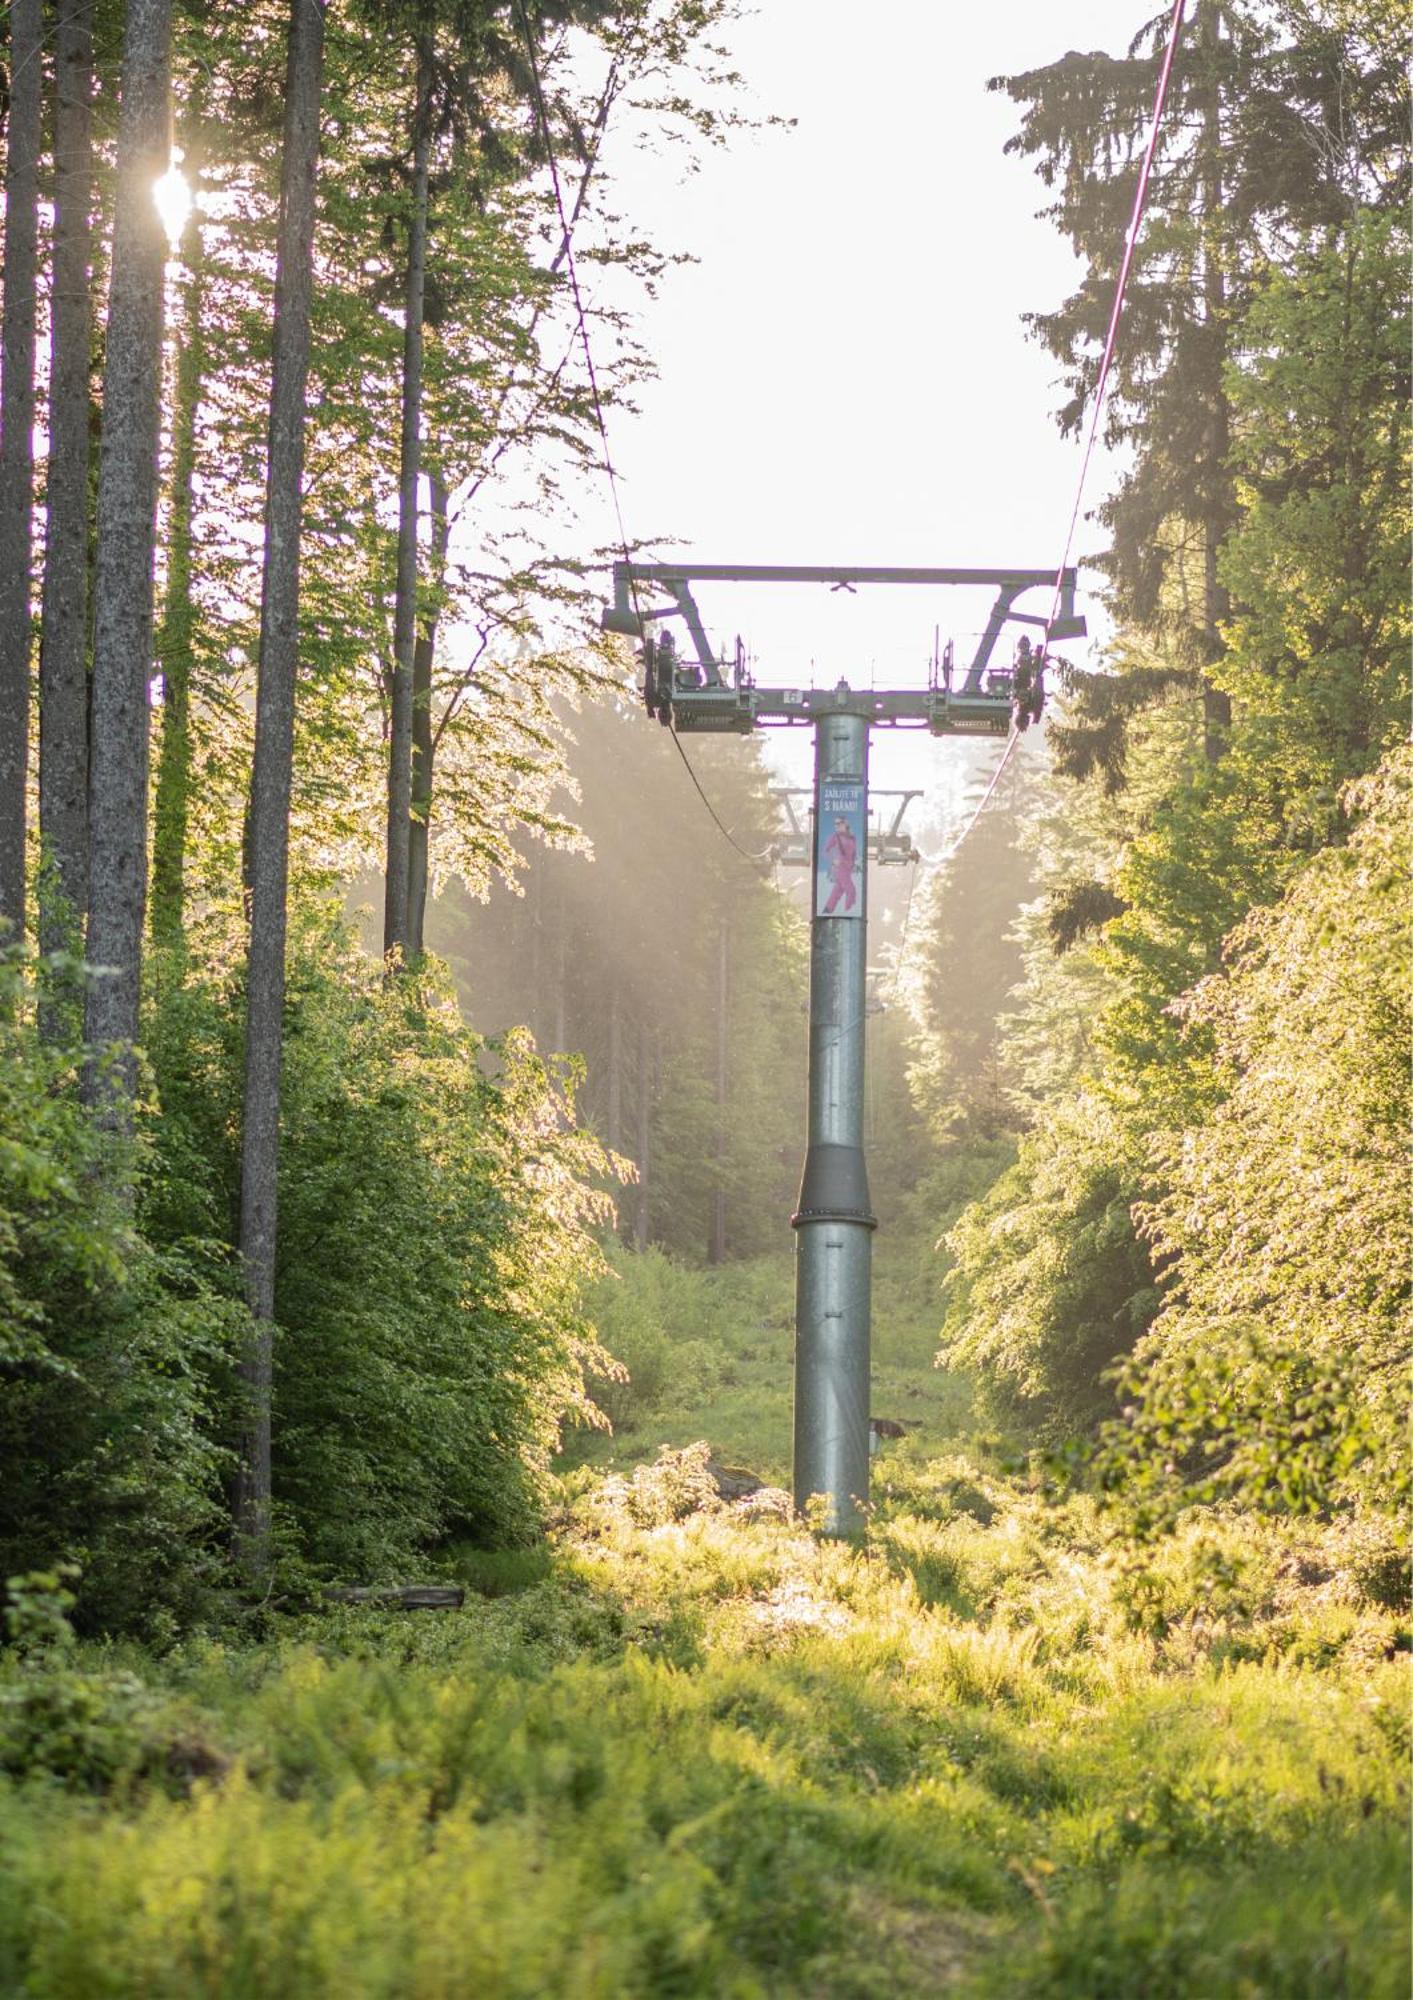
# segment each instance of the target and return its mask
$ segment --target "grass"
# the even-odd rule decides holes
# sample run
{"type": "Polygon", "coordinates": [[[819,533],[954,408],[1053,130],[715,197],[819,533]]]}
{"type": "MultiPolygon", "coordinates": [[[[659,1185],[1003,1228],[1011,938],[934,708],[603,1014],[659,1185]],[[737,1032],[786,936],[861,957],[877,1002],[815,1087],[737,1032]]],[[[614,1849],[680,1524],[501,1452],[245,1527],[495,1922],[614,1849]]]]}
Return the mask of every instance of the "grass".
{"type": "MultiPolygon", "coordinates": [[[[677,1447],[706,1438],[723,1462],[742,1466],[777,1484],[788,1484],[791,1452],[794,1285],[789,1259],[766,1259],[709,1270],[687,1268],[653,1251],[642,1257],[619,1256],[615,1272],[598,1285],[592,1307],[608,1348],[630,1368],[629,1384],[600,1384],[598,1392],[613,1418],[613,1435],[585,1430],[570,1440],[564,1463],[610,1469],[631,1468],[665,1444],[677,1447]]],[[[934,1260],[914,1260],[906,1244],[883,1243],[875,1274],[872,1344],[872,1415],[905,1422],[931,1443],[955,1436],[971,1419],[971,1391],[964,1379],[933,1368],[941,1311],[934,1260]]]]}
{"type": "Polygon", "coordinates": [[[1195,1521],[1150,1557],[1115,1544],[1086,1502],[1059,1506],[944,1430],[964,1391],[907,1369],[922,1328],[896,1313],[890,1394],[924,1412],[924,1426],[879,1458],[868,1547],[821,1544],[770,1510],[703,1501],[702,1452],[658,1453],[674,1437],[779,1476],[788,1433],[788,1345],[770,1325],[789,1275],[758,1268],[704,1278],[646,1267],[623,1280],[671,1311],[658,1415],[644,1392],[632,1431],[571,1471],[555,1535],[540,1550],[450,1555],[469,1592],[462,1613],[404,1616],[346,1608],[287,1622],[262,1646],[193,1638],[160,1661],[110,1648],[58,1647],[0,1683],[0,1993],[36,2000],[87,1995],[459,2000],[464,1996],[828,1996],[957,1995],[959,2000],[1401,2000],[1407,1989],[1407,1620],[1369,1585],[1381,1572],[1369,1536],[1195,1521]],[[61,1738],[81,1751],[62,1783],[45,1748],[61,1738]]]}

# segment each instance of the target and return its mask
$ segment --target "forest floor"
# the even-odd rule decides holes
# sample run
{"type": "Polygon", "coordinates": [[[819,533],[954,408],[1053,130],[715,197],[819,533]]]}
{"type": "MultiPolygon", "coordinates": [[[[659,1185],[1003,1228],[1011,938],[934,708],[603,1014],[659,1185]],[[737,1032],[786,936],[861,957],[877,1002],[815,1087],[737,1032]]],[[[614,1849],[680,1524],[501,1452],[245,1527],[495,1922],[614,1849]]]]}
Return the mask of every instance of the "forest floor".
{"type": "Polygon", "coordinates": [[[874,1511],[865,1549],[815,1543],[767,1495],[720,1503],[694,1443],[771,1481],[786,1473],[790,1415],[790,1273],[774,1263],[691,1274],[655,1259],[627,1277],[614,1312],[641,1365],[615,1437],[579,1441],[552,1537],[526,1552],[451,1551],[435,1572],[469,1586],[462,1612],[391,1614],[345,1608],[280,1622],[260,1644],[191,1637],[163,1653],[77,1645],[0,1683],[0,1760],[32,1773],[0,1782],[0,1994],[55,2000],[104,1996],[418,2000],[620,2000],[620,1996],[1053,1996],[1070,2000],[1398,2000],[1407,1994],[1408,1622],[1380,1604],[1381,1551],[1315,1530],[1206,1523],[1143,1554],[1117,1540],[1087,1500],[1056,1501],[972,1434],[964,1386],[932,1370],[932,1320],[911,1281],[880,1274],[875,1413],[918,1425],[875,1460],[874,1511]]]}

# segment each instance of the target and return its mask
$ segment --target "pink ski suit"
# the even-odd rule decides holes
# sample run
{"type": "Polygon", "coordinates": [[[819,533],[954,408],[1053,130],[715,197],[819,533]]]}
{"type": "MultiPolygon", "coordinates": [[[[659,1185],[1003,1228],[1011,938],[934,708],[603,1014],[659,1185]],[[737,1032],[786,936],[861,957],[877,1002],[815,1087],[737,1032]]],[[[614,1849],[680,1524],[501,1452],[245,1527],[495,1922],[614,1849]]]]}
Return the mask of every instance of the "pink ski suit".
{"type": "Polygon", "coordinates": [[[855,869],[857,858],[857,845],[853,831],[845,819],[837,817],[834,832],[825,844],[824,853],[828,863],[832,890],[823,912],[825,916],[833,914],[842,897],[845,914],[852,911],[857,900],[855,869]]]}

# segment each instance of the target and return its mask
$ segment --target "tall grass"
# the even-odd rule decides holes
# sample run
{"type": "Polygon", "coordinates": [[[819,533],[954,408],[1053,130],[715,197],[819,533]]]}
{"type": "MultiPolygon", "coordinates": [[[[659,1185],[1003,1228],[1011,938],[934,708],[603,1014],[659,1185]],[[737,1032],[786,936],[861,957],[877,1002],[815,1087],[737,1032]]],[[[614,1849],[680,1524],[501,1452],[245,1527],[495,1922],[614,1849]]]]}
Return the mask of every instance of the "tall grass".
{"type": "MultiPolygon", "coordinates": [[[[424,1620],[349,1609],[302,1622],[259,1650],[193,1642],[147,1670],[148,1703],[113,1720],[154,1742],[207,1739],[231,1761],[193,1779],[147,1755],[100,1795],[57,1783],[36,1757],[0,1797],[0,1990],[38,2000],[88,1996],[505,1996],[1033,1994],[1077,2000],[1268,1995],[1376,2000],[1405,1991],[1406,1735],[1400,1617],[1364,1598],[1329,1537],[1227,1549],[1227,1604],[1189,1605],[1160,1629],[1081,1508],[1067,1512],[958,1454],[934,1459],[913,1439],[887,1469],[867,1549],[817,1544],[790,1523],[719,1505],[652,1526],[589,1491],[567,1517],[547,1561],[503,1574],[470,1557],[467,1610],[424,1620]]],[[[11,1671],[7,1701],[39,1676],[121,1680],[137,1658],[81,1648],[11,1671]]],[[[1165,1558],[1174,1579],[1216,1570],[1176,1547],[1165,1558]]]]}

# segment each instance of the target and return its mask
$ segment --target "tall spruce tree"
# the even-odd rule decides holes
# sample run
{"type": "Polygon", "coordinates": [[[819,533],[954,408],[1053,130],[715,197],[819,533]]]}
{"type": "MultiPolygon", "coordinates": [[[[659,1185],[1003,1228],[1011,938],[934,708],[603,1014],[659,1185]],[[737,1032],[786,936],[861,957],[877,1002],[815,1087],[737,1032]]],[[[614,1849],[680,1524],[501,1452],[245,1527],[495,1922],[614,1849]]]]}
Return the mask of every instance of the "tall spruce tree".
{"type": "Polygon", "coordinates": [[[141,966],[147,867],[148,687],[152,664],[155,542],[166,238],[152,190],[169,165],[171,0],[129,0],[123,52],[115,202],[106,333],[95,557],[88,956],[96,975],[86,991],[85,1033],[88,1043],[121,1051],[114,1067],[88,1069],[89,1096],[104,1098],[120,1123],[136,1077],[129,1053],[138,1040],[141,966]]]}
{"type": "Polygon", "coordinates": [[[11,936],[23,934],[25,911],[25,844],[32,634],[31,613],[31,553],[34,491],[33,436],[35,385],[38,209],[42,89],[42,0],[12,0],[10,11],[10,63],[5,186],[5,218],[0,375],[0,927],[8,926],[11,936]]]}
{"type": "Polygon", "coordinates": [[[91,300],[93,163],[92,133],[93,43],[87,0],[61,0],[55,31],[54,182],[46,528],[40,655],[39,816],[43,869],[39,906],[39,940],[45,952],[79,944],[87,903],[88,851],[88,686],[90,523],[90,436],[93,354],[93,308],[91,300]]]}
{"type": "MultiPolygon", "coordinates": [[[[1126,721],[1132,711],[1184,682],[1201,688],[1208,758],[1220,751],[1229,717],[1228,697],[1211,674],[1230,607],[1218,554],[1236,515],[1228,452],[1232,425],[1225,381],[1232,333],[1282,232],[1334,225],[1360,197],[1396,207],[1408,193],[1396,135],[1406,123],[1406,97],[1391,35],[1369,36],[1347,17],[1244,0],[1200,0],[1178,46],[1165,122],[1130,281],[1107,405],[1107,438],[1132,452],[1131,465],[1098,515],[1111,536],[1104,558],[1118,618],[1148,631],[1164,627],[1179,646],[1168,667],[1130,680],[1080,681],[1070,716],[1054,733],[1063,768],[1121,779],[1126,721]]],[[[1087,267],[1078,289],[1054,311],[1029,314],[1028,325],[1065,370],[1070,397],[1058,415],[1062,430],[1077,431],[1092,398],[1169,16],[1165,13],[1143,30],[1125,57],[1073,52],[1040,69],[992,80],[1025,110],[1008,149],[1031,159],[1054,200],[1045,211],[1087,267]]]]}

